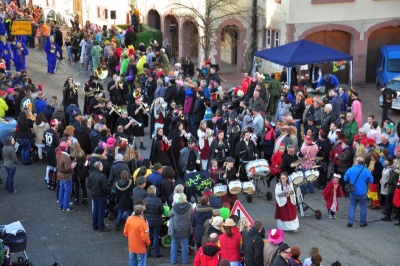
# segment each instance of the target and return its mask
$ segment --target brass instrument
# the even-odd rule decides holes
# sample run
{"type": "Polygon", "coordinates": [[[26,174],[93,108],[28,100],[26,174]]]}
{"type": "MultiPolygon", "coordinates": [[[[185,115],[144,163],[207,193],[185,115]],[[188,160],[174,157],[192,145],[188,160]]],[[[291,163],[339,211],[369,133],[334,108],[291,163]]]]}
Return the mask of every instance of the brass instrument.
{"type": "Polygon", "coordinates": [[[78,95],[78,91],[81,84],[80,82],[75,82],[73,87],[72,88],[73,94],[78,95]]]}
{"type": "Polygon", "coordinates": [[[142,125],[143,124],[139,122],[130,116],[127,118],[130,119],[132,121],[133,121],[134,124],[139,126],[140,128],[142,125]]]}
{"type": "MultiPolygon", "coordinates": [[[[97,83],[95,84],[97,85],[95,89],[94,87],[93,90],[89,91],[85,91],[85,89],[83,86],[82,88],[85,95],[85,97],[94,97],[94,91],[98,91],[102,93],[103,93],[104,96],[105,92],[105,91],[100,89],[99,86],[99,84],[97,83]]],[[[91,88],[90,86],[89,88],[91,88]]]]}
{"type": "Polygon", "coordinates": [[[99,65],[95,71],[95,73],[94,73],[96,77],[97,77],[101,80],[105,79],[108,75],[108,70],[106,65],[104,64],[99,64],[99,65]]]}
{"type": "Polygon", "coordinates": [[[123,88],[124,82],[125,81],[121,80],[119,81],[118,82],[118,86],[121,88],[123,88]]]}
{"type": "Polygon", "coordinates": [[[141,92],[137,90],[136,89],[133,93],[134,100],[135,99],[141,97],[141,92]]]}

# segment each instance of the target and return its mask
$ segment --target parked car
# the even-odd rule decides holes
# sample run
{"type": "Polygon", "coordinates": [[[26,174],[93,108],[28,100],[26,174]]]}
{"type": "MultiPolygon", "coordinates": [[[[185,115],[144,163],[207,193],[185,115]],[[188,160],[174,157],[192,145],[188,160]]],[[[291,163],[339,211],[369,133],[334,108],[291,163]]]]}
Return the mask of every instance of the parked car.
{"type": "Polygon", "coordinates": [[[385,86],[392,79],[400,75],[400,45],[388,45],[380,47],[380,53],[376,70],[376,84],[378,87],[382,85],[385,86]]]}
{"type": "MultiPolygon", "coordinates": [[[[397,98],[393,99],[392,105],[392,109],[396,110],[400,110],[400,75],[396,77],[391,79],[387,84],[385,87],[391,89],[397,93],[397,98]]],[[[379,98],[379,104],[382,108],[383,102],[382,94],[379,98]]]]}
{"type": "Polygon", "coordinates": [[[0,158],[2,158],[2,148],[5,143],[6,137],[12,135],[12,134],[15,130],[17,125],[17,121],[14,119],[10,117],[6,117],[4,118],[0,118],[0,158]]]}

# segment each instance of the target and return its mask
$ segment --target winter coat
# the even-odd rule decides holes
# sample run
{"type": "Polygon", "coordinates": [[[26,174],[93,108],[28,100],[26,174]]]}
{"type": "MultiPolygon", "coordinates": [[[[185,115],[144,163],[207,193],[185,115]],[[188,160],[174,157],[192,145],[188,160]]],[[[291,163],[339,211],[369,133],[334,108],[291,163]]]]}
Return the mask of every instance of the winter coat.
{"type": "Polygon", "coordinates": [[[263,249],[264,243],[256,227],[252,227],[248,232],[244,232],[242,236],[244,261],[246,266],[263,266],[263,249]]]}
{"type": "Polygon", "coordinates": [[[0,116],[1,118],[5,117],[5,114],[7,110],[8,112],[9,107],[4,99],[0,97],[0,116]]]}
{"type": "Polygon", "coordinates": [[[192,207],[190,203],[186,202],[182,203],[179,203],[174,205],[167,216],[171,217],[169,226],[168,230],[168,234],[174,237],[179,238],[186,238],[190,236],[191,232],[192,209],[192,207]]]}
{"type": "Polygon", "coordinates": [[[280,254],[278,254],[273,261],[273,262],[272,266],[290,266],[290,263],[283,258],[280,254]]]}
{"type": "Polygon", "coordinates": [[[92,196],[103,196],[108,195],[109,191],[107,179],[105,174],[97,170],[95,170],[89,175],[88,182],[88,187],[91,191],[92,192],[92,196]]]}
{"type": "Polygon", "coordinates": [[[17,157],[14,147],[11,145],[5,145],[2,149],[2,156],[4,160],[4,167],[16,167],[18,164],[19,163],[17,157]]]}
{"type": "Polygon", "coordinates": [[[162,192],[162,177],[160,173],[156,171],[154,171],[154,172],[147,176],[147,180],[151,182],[156,188],[156,193],[157,197],[160,197],[162,192]]]}
{"type": "Polygon", "coordinates": [[[36,136],[35,141],[36,144],[43,144],[44,132],[50,128],[48,123],[42,122],[38,125],[35,122],[33,125],[33,132],[34,132],[36,136]]]}
{"type": "Polygon", "coordinates": [[[127,164],[123,161],[114,161],[111,166],[110,169],[109,178],[108,176],[108,181],[110,184],[114,184],[120,177],[121,176],[121,172],[124,170],[128,171],[130,177],[131,175],[130,170],[127,164]]]}
{"type": "Polygon", "coordinates": [[[193,101],[194,101],[192,96],[186,96],[184,103],[184,104],[183,108],[184,107],[183,111],[186,116],[192,115],[191,114],[193,110],[193,101]]]}
{"type": "Polygon", "coordinates": [[[117,205],[119,209],[128,210],[132,210],[131,194],[133,182],[130,178],[129,180],[120,180],[114,183],[114,189],[116,193],[116,198],[115,200],[117,205]]]}
{"type": "Polygon", "coordinates": [[[65,181],[70,179],[73,171],[73,168],[71,168],[71,164],[72,162],[70,157],[69,154],[63,151],[59,154],[56,155],[57,161],[57,171],[58,169],[57,175],[57,179],[65,181]]]}
{"type": "MultiPolygon", "coordinates": [[[[174,189],[174,181],[166,178],[163,178],[162,181],[162,189],[161,196],[167,198],[165,199],[169,199],[170,197],[171,194],[172,196],[174,189]]],[[[171,208],[172,206],[172,201],[168,201],[168,204],[171,208]]]]}
{"type": "Polygon", "coordinates": [[[205,222],[204,229],[204,233],[203,235],[201,244],[204,245],[208,242],[209,238],[209,236],[213,233],[217,233],[215,234],[221,235],[223,232],[216,228],[211,224],[209,223],[210,219],[209,219],[205,222]]]}
{"type": "Polygon", "coordinates": [[[148,225],[145,219],[141,216],[133,215],[128,218],[124,227],[124,234],[128,239],[128,246],[129,252],[139,254],[144,254],[147,252],[147,248],[150,246],[149,229],[148,225]]]}
{"type": "Polygon", "coordinates": [[[161,200],[154,195],[152,195],[148,194],[148,195],[144,200],[146,205],[146,209],[144,213],[144,215],[148,223],[149,227],[161,227],[162,223],[162,215],[164,212],[163,204],[161,200]]]}
{"type": "Polygon", "coordinates": [[[91,130],[92,129],[88,128],[86,124],[81,124],[77,127],[76,127],[74,132],[75,134],[75,136],[78,141],[79,142],[82,149],[86,154],[90,154],[92,153],[90,141],[89,137],[91,130]]]}
{"type": "Polygon", "coordinates": [[[193,227],[195,227],[195,239],[196,243],[201,243],[202,238],[204,233],[204,224],[206,220],[212,217],[212,213],[213,209],[211,206],[205,206],[198,205],[195,209],[192,224],[193,227]]]}
{"type": "MultiPolygon", "coordinates": [[[[329,211],[331,208],[333,203],[334,197],[334,185],[333,181],[330,181],[324,189],[322,193],[322,195],[326,203],[326,207],[329,211]]],[[[336,193],[336,201],[337,207],[336,205],[336,210],[339,211],[339,206],[337,198],[342,197],[343,197],[344,194],[341,186],[338,182],[337,184],[336,193]]]]}
{"type": "Polygon", "coordinates": [[[98,145],[101,139],[101,134],[98,132],[93,130],[93,131],[90,132],[89,137],[91,149],[91,152],[89,153],[93,153],[95,149],[98,145]]]}
{"type": "Polygon", "coordinates": [[[200,97],[195,100],[193,111],[193,121],[196,123],[198,123],[203,119],[204,115],[206,109],[204,103],[204,98],[203,98],[200,97]]]}
{"type": "Polygon", "coordinates": [[[392,171],[389,178],[385,184],[388,188],[388,195],[391,194],[393,195],[395,192],[396,187],[399,175],[394,171],[392,171]]]}
{"type": "Polygon", "coordinates": [[[336,157],[338,160],[338,170],[336,170],[340,173],[344,173],[353,165],[351,149],[349,147],[345,149],[336,157]]]}
{"type": "Polygon", "coordinates": [[[269,242],[268,242],[264,244],[263,252],[263,256],[264,266],[268,266],[272,265],[274,259],[279,250],[279,245],[272,244],[269,242]]]}
{"type": "Polygon", "coordinates": [[[194,266],[217,266],[221,258],[221,250],[218,246],[218,245],[212,243],[208,243],[199,248],[199,249],[196,254],[194,261],[194,266]]]}
{"type": "Polygon", "coordinates": [[[132,191],[132,199],[133,205],[136,205],[136,202],[141,199],[144,200],[147,196],[147,195],[146,191],[142,188],[138,186],[136,186],[132,191]]]}
{"type": "Polygon", "coordinates": [[[240,233],[238,228],[232,227],[232,233],[233,233],[232,237],[228,237],[225,233],[220,235],[219,238],[220,246],[222,253],[221,257],[222,259],[226,259],[231,262],[234,261],[240,261],[242,260],[240,247],[242,243],[242,237],[240,233]]]}

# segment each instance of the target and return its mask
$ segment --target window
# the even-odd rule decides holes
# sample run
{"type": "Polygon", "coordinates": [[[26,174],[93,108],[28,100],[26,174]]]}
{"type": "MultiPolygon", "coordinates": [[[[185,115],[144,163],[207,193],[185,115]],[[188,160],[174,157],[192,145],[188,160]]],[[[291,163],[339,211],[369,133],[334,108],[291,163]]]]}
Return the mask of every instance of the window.
{"type": "Polygon", "coordinates": [[[108,18],[108,12],[109,12],[107,8],[102,6],[98,6],[97,9],[97,17],[100,19],[107,20],[108,18]]]}
{"type": "Polygon", "coordinates": [[[266,48],[271,48],[276,47],[280,45],[280,40],[279,36],[280,32],[277,30],[270,29],[266,29],[266,48]]]}

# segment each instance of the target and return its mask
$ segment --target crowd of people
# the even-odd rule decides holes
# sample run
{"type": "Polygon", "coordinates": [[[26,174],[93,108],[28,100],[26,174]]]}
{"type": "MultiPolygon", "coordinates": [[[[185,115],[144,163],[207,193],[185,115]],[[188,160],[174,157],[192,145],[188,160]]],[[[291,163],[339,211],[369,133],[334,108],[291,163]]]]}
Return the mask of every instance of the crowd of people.
{"type": "MultiPolygon", "coordinates": [[[[172,238],[170,261],[175,265],[178,260],[178,249],[181,249],[181,263],[188,263],[189,246],[197,249],[194,265],[238,265],[242,260],[247,265],[302,265],[299,260],[300,248],[283,243],[284,231],[298,232],[299,228],[297,213],[300,204],[295,187],[299,186],[302,194],[314,193],[314,183],[318,184],[326,203],[328,217],[334,220],[339,209],[337,197],[351,197],[347,226],[353,226],[356,206],[360,205],[360,227],[366,227],[367,203],[369,198],[371,209],[378,210],[385,205],[382,221],[399,220],[395,225],[400,225],[400,152],[399,139],[393,123],[386,116],[380,127],[373,114],[363,125],[361,100],[356,89],[346,90],[332,74],[323,75],[317,65],[311,66],[308,80],[316,95],[324,89],[324,93],[310,97],[304,85],[297,81],[295,69],[288,82],[286,70],[266,76],[257,72],[252,77],[246,73],[240,85],[227,91],[222,86],[219,65],[207,60],[197,69],[189,57],[184,57],[171,68],[166,48],[153,39],[147,44],[141,43],[135,48],[137,24],[133,23],[123,34],[114,27],[99,29],[89,22],[81,29],[75,20],[70,35],[60,41],[59,27],[50,23],[48,37],[39,29],[39,48],[47,52],[48,74],[55,73],[57,55],[63,60],[62,47],[67,46],[68,60],[81,63],[83,68],[94,73],[84,85],[84,106],[79,106],[77,85],[72,77],[68,77],[64,84],[62,100],[47,96],[41,85],[35,85],[26,68],[24,56],[28,54],[29,39],[10,35],[8,24],[3,24],[1,79],[8,89],[0,90],[0,117],[17,117],[17,131],[7,138],[3,152],[7,172],[6,191],[15,194],[13,180],[18,162],[13,145],[18,141],[23,164],[30,165],[37,159],[46,158],[48,166],[44,175],[48,188],[57,191],[58,209],[68,212],[75,210],[70,204],[71,194],[75,205],[92,203],[92,230],[108,232],[104,222],[105,212],[115,219],[115,230],[123,229],[124,235],[128,237],[130,265],[145,265],[148,257],[161,257],[159,242],[160,232],[169,216],[168,233],[172,238]],[[199,203],[193,208],[191,202],[199,200],[185,188],[185,175],[200,171],[209,171],[213,185],[226,184],[233,181],[245,182],[251,180],[245,165],[258,160],[266,160],[269,166],[268,188],[276,177],[275,195],[277,228],[268,231],[268,242],[264,244],[265,232],[259,220],[251,227],[237,217],[223,215],[224,209],[230,210],[238,196],[228,190],[225,197],[216,197],[210,188],[204,189],[199,203]],[[300,172],[300,177],[319,166],[317,181],[295,183],[293,174],[300,172]],[[10,72],[9,41],[18,54],[12,57],[17,73],[10,72]],[[139,150],[151,149],[150,158],[143,158],[139,150]],[[150,147],[145,144],[146,127],[152,140],[150,147]],[[100,79],[104,70],[108,79],[104,88],[100,79]],[[139,138],[140,146],[136,147],[136,138],[139,138]]],[[[37,9],[26,7],[24,12],[8,12],[20,17],[27,16],[40,26],[44,24],[40,19],[37,9]]],[[[314,247],[303,265],[320,265],[322,258],[314,247]]],[[[383,88],[384,108],[390,108],[393,97],[391,92],[383,88]]],[[[137,21],[133,12],[132,21],[137,21]]],[[[15,8],[11,3],[7,8],[15,8]]]]}

